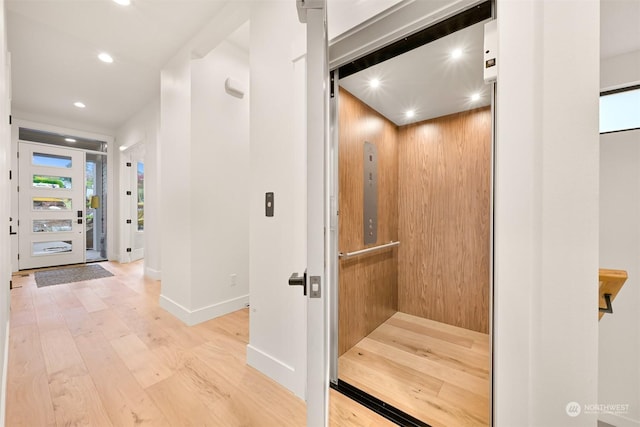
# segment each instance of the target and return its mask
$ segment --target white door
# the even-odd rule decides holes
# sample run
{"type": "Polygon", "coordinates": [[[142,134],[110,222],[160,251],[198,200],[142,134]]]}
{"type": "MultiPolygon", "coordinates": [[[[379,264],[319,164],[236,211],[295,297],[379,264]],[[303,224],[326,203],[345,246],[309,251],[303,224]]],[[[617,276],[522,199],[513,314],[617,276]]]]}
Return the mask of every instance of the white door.
{"type": "Polygon", "coordinates": [[[298,2],[298,9],[300,20],[307,23],[307,188],[307,316],[307,426],[322,427],[328,425],[329,347],[328,342],[328,297],[330,284],[328,271],[330,259],[327,255],[329,234],[325,232],[325,226],[329,224],[328,179],[329,175],[325,170],[325,165],[329,165],[328,124],[328,50],[326,18],[326,0],[298,2]]]}
{"type": "Polygon", "coordinates": [[[26,269],[80,263],[85,263],[85,214],[86,208],[85,185],[85,152],[66,148],[23,142],[19,143],[19,269],[26,269]]]}

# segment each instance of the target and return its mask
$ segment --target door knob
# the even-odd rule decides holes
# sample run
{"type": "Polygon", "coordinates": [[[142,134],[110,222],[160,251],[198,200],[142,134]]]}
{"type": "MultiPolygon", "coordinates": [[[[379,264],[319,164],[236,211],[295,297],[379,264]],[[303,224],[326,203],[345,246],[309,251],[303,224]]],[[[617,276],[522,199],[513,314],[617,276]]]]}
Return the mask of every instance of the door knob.
{"type": "Polygon", "coordinates": [[[307,296],[307,284],[306,286],[307,278],[307,274],[306,269],[302,276],[299,276],[299,273],[295,272],[291,275],[288,282],[290,287],[291,286],[302,286],[303,288],[303,295],[307,296]]]}

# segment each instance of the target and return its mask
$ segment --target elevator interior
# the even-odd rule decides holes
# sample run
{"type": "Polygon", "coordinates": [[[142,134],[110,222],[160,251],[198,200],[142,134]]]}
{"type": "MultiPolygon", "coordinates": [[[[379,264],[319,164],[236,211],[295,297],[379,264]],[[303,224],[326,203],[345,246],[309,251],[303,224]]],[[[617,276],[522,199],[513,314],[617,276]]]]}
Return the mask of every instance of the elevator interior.
{"type": "Polygon", "coordinates": [[[363,393],[415,421],[432,426],[477,426],[490,424],[491,173],[492,165],[492,86],[483,82],[483,21],[345,77],[338,75],[336,88],[338,211],[337,374],[332,380],[339,390],[363,393]]]}

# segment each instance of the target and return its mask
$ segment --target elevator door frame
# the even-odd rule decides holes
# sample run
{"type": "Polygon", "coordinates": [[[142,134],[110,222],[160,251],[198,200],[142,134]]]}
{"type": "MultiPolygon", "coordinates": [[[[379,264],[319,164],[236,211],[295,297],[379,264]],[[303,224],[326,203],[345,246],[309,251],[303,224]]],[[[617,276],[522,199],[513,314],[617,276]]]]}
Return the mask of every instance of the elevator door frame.
{"type": "MultiPolygon", "coordinates": [[[[369,63],[363,68],[353,71],[353,63],[358,60],[342,57],[338,61],[330,62],[330,109],[329,113],[330,127],[329,143],[330,147],[330,162],[326,166],[329,177],[329,198],[331,214],[329,220],[329,245],[328,252],[331,260],[327,264],[330,287],[328,312],[329,318],[329,378],[330,386],[340,392],[346,392],[339,386],[338,369],[338,335],[339,330],[338,313],[339,301],[338,297],[339,283],[339,248],[338,243],[339,217],[338,213],[339,199],[339,88],[340,70],[345,66],[350,68],[349,73],[359,72],[384,60],[369,63]]],[[[493,308],[494,300],[494,222],[495,162],[496,90],[497,82],[490,83],[491,131],[490,154],[489,235],[489,356],[490,363],[489,368],[490,389],[489,398],[489,425],[493,425],[493,388],[494,312],[493,308]]],[[[467,5],[454,11],[436,22],[432,21],[417,31],[428,29],[448,18],[453,18],[478,5],[487,2],[476,2],[471,7],[467,5]]],[[[388,47],[378,46],[361,54],[359,58],[372,55],[388,47]]],[[[401,39],[416,31],[414,26],[413,30],[409,30],[395,40],[401,39]]],[[[491,18],[495,20],[495,5],[491,4],[491,18]]],[[[368,407],[384,416],[385,414],[370,406],[368,407]]]]}

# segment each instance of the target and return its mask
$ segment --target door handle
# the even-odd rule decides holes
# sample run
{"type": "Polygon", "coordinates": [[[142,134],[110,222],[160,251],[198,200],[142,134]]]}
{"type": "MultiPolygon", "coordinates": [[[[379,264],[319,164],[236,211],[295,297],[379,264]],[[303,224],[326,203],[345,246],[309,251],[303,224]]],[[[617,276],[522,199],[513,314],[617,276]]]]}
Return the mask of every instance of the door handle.
{"type": "Polygon", "coordinates": [[[19,234],[17,232],[13,232],[12,230],[12,226],[10,224],[9,229],[9,235],[15,235],[19,234]]]}
{"type": "Polygon", "coordinates": [[[303,288],[303,295],[307,296],[307,273],[306,268],[302,276],[299,276],[299,273],[295,272],[291,275],[288,282],[290,287],[291,286],[302,286],[303,288]]]}

